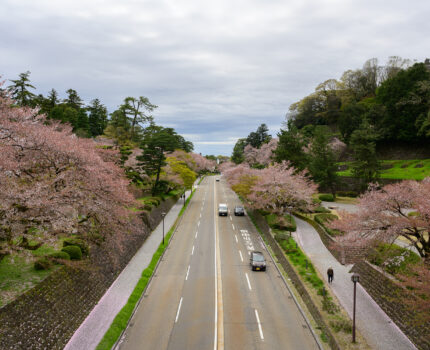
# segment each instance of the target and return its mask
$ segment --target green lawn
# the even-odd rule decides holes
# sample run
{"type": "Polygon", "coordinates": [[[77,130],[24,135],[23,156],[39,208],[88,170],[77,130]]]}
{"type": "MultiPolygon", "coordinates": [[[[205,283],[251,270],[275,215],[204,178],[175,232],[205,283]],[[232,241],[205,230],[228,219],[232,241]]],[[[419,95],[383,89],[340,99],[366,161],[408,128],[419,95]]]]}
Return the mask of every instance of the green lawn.
{"type": "MultiPolygon", "coordinates": [[[[391,168],[387,169],[383,169],[381,172],[381,178],[394,179],[399,179],[422,180],[426,177],[430,176],[430,159],[426,159],[422,160],[382,160],[382,165],[387,167],[391,165],[391,168]]],[[[339,171],[337,174],[341,176],[352,177],[352,172],[350,166],[351,162],[343,162],[338,165],[347,165],[349,168],[343,171],[339,171]]]]}
{"type": "Polygon", "coordinates": [[[17,297],[16,296],[21,294],[32,287],[39,282],[52,272],[52,270],[35,270],[32,259],[16,255],[12,256],[6,256],[0,263],[0,308],[17,297]]]}

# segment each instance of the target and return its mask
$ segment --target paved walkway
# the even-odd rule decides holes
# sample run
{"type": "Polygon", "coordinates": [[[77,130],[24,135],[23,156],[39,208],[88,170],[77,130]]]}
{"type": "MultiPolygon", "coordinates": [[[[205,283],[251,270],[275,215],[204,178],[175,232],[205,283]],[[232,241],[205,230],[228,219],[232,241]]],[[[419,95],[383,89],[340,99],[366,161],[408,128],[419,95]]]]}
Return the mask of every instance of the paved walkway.
{"type": "MultiPolygon", "coordinates": [[[[336,260],[322,242],[319,235],[313,227],[305,221],[295,218],[297,225],[297,231],[293,234],[295,239],[313,263],[322,276],[326,278],[326,271],[331,266],[334,271],[334,279],[330,287],[352,319],[353,297],[353,285],[349,271],[353,265],[343,266],[336,260]]],[[[369,344],[373,349],[382,350],[391,350],[398,349],[407,350],[416,348],[411,342],[367,293],[358,282],[357,287],[357,305],[356,322],[357,328],[366,339],[369,344]]]]}
{"type": "MultiPolygon", "coordinates": [[[[141,276],[142,271],[148,266],[154,254],[162,240],[163,231],[162,226],[162,221],[154,230],[131,260],[97,304],[69,341],[65,348],[67,350],[94,350],[110,326],[114,318],[126,303],[141,276]]],[[[164,221],[166,234],[170,230],[183,206],[184,200],[180,198],[177,202],[166,215],[164,221]]],[[[191,191],[187,191],[186,195],[187,199],[191,191]]]]}

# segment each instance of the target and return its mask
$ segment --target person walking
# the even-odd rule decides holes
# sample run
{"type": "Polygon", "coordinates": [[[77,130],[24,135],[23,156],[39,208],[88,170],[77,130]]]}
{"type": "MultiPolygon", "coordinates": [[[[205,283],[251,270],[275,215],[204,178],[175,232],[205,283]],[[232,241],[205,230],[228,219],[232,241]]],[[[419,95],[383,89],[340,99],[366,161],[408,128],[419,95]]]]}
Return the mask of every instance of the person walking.
{"type": "Polygon", "coordinates": [[[331,284],[333,280],[334,276],[334,272],[332,267],[329,267],[327,271],[328,281],[329,284],[331,284]]]}

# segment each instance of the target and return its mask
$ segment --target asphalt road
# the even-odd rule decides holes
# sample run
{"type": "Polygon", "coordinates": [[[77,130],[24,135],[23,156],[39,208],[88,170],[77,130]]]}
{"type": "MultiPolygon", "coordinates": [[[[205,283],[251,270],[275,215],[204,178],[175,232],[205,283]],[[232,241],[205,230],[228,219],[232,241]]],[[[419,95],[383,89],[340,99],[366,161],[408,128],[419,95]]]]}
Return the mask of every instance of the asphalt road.
{"type": "Polygon", "coordinates": [[[319,349],[302,316],[282,281],[276,268],[272,264],[263,244],[248,217],[234,217],[233,212],[234,205],[241,203],[235,194],[221,181],[215,183],[215,177],[207,177],[198,188],[149,287],[118,346],[120,350],[139,349],[302,349],[319,349]],[[250,250],[261,250],[268,262],[267,272],[252,272],[249,265],[249,254],[250,250]],[[219,217],[217,211],[218,203],[227,203],[231,214],[226,217],[219,217]]]}

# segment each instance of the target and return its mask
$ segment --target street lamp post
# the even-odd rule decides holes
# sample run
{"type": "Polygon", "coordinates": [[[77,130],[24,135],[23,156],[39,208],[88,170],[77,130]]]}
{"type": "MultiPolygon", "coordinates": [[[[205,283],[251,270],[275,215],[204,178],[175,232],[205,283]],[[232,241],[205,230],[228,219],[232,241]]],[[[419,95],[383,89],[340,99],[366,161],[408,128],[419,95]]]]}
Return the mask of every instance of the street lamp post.
{"type": "Polygon", "coordinates": [[[166,213],[164,212],[161,213],[163,224],[163,237],[162,242],[164,247],[164,231],[165,233],[164,228],[164,220],[166,213]]]}
{"type": "Polygon", "coordinates": [[[356,341],[356,331],[355,333],[356,328],[355,324],[356,306],[356,285],[358,281],[359,283],[359,278],[360,278],[359,274],[355,273],[352,274],[351,279],[354,284],[354,288],[353,305],[353,317],[352,336],[352,342],[355,343],[356,341]]]}

